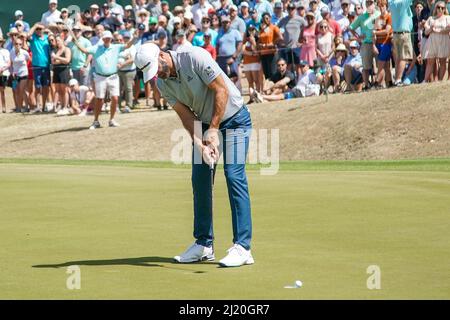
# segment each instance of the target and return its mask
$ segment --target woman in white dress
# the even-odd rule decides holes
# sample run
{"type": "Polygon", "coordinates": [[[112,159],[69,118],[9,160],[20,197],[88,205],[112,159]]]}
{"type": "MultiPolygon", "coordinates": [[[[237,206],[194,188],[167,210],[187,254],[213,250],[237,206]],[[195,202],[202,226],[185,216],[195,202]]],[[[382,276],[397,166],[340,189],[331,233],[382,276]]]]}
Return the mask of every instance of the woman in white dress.
{"type": "Polygon", "coordinates": [[[444,1],[438,1],[435,5],[433,15],[429,17],[424,26],[425,32],[428,38],[423,48],[422,56],[427,62],[425,77],[425,81],[430,82],[434,80],[432,76],[437,60],[438,62],[438,79],[439,81],[443,80],[446,70],[446,61],[450,54],[450,39],[449,35],[450,29],[450,17],[444,1]]]}

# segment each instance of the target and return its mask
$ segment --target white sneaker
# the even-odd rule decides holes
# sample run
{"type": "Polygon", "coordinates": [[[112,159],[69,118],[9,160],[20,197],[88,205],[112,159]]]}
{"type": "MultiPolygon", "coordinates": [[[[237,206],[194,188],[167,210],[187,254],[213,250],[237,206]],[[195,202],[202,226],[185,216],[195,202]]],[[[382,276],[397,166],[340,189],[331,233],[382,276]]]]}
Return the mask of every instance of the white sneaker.
{"type": "Polygon", "coordinates": [[[84,109],[77,115],[80,116],[86,116],[87,115],[87,111],[88,110],[84,109]]]}
{"type": "Polygon", "coordinates": [[[109,121],[109,127],[120,127],[120,124],[113,119],[109,121]]]}
{"type": "Polygon", "coordinates": [[[89,128],[89,130],[94,130],[100,128],[101,128],[101,126],[99,122],[100,121],[94,121],[93,123],[89,128]]]}
{"type": "Polygon", "coordinates": [[[126,106],[122,109],[122,113],[130,113],[131,111],[130,107],[128,106],[126,106]]]}
{"type": "Polygon", "coordinates": [[[44,108],[44,112],[52,112],[54,109],[54,107],[53,103],[46,103],[44,108]]]}
{"type": "Polygon", "coordinates": [[[68,108],[64,108],[62,109],[57,112],[57,116],[66,116],[70,114],[70,112],[68,108]]]}
{"type": "Polygon", "coordinates": [[[254,260],[251,253],[251,250],[247,250],[240,245],[239,244],[235,244],[226,252],[228,252],[227,256],[220,260],[219,263],[222,267],[238,267],[243,265],[247,265],[254,264],[254,260]]]}
{"type": "Polygon", "coordinates": [[[180,263],[188,263],[204,261],[211,261],[215,259],[213,248],[205,247],[196,243],[195,243],[189,247],[186,251],[179,256],[174,256],[174,260],[180,263]]]}

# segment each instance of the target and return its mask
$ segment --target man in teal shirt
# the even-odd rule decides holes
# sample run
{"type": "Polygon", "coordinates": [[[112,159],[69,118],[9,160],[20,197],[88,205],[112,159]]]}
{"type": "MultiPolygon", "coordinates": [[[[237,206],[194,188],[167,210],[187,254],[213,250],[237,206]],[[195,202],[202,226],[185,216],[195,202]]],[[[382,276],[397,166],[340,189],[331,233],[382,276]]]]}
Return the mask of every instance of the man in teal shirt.
{"type": "Polygon", "coordinates": [[[92,55],[95,62],[95,70],[94,77],[96,100],[94,115],[95,115],[94,121],[89,129],[94,130],[100,128],[99,116],[101,112],[102,107],[107,92],[109,92],[111,99],[111,105],[109,125],[111,127],[117,127],[121,126],[114,119],[118,103],[120,92],[120,82],[118,74],[119,54],[124,50],[129,48],[134,42],[136,38],[132,38],[126,45],[122,44],[113,44],[112,41],[113,37],[110,31],[105,31],[102,36],[102,44],[94,46],[90,46],[86,48],[82,46],[72,32],[72,36],[75,44],[81,52],[92,55]]]}
{"type": "Polygon", "coordinates": [[[361,42],[361,47],[360,52],[362,60],[363,68],[363,77],[365,88],[369,88],[369,80],[370,72],[373,68],[374,52],[373,35],[374,21],[380,16],[380,12],[375,9],[375,5],[374,0],[366,0],[366,12],[358,17],[349,27],[350,32],[361,42]],[[361,34],[360,36],[356,31],[359,27],[361,34]]]}
{"type": "Polygon", "coordinates": [[[413,47],[411,33],[413,27],[413,23],[412,19],[413,15],[411,10],[412,0],[388,0],[389,8],[392,17],[393,39],[393,45],[395,52],[395,80],[394,85],[398,86],[402,85],[402,78],[407,62],[413,59],[413,47]]]}
{"type": "MultiPolygon", "coordinates": [[[[80,85],[89,86],[89,67],[92,56],[86,54],[79,50],[77,46],[72,42],[68,46],[71,50],[72,54],[71,67],[74,78],[78,81],[80,85]]],[[[82,31],[80,26],[76,25],[72,29],[75,37],[80,44],[82,46],[86,48],[91,46],[90,41],[82,36],[82,31]]]]}

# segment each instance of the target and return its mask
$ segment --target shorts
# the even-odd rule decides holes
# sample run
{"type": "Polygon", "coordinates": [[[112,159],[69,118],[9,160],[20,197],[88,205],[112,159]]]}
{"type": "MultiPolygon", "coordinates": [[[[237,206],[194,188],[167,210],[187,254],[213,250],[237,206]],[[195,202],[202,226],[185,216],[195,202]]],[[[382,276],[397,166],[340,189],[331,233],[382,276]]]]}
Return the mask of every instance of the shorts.
{"type": "Polygon", "coordinates": [[[143,72],[141,70],[137,70],[135,80],[143,80],[143,72]]]}
{"type": "Polygon", "coordinates": [[[377,59],[378,61],[387,62],[391,60],[392,54],[392,44],[388,43],[390,44],[376,44],[376,48],[377,48],[379,53],[377,57],[377,59]]]}
{"type": "Polygon", "coordinates": [[[352,67],[352,77],[351,84],[353,85],[357,85],[362,83],[363,81],[362,72],[352,67]]]}
{"type": "Polygon", "coordinates": [[[62,67],[54,66],[53,71],[53,78],[52,83],[57,84],[68,84],[71,78],[70,75],[70,70],[69,66],[62,67]]]}
{"type": "Polygon", "coordinates": [[[258,62],[255,63],[243,64],[243,71],[245,72],[260,71],[261,69],[261,64],[258,62]]]}
{"type": "Polygon", "coordinates": [[[303,97],[303,95],[300,89],[296,87],[295,87],[284,93],[284,99],[287,100],[295,98],[299,98],[303,97]]]}
{"type": "Polygon", "coordinates": [[[230,64],[227,63],[227,60],[232,56],[219,56],[221,57],[217,57],[217,62],[219,66],[229,78],[238,77],[238,65],[236,61],[230,64]]]}
{"type": "Polygon", "coordinates": [[[0,76],[0,87],[1,87],[5,88],[8,84],[8,76],[0,76]]]}
{"type": "Polygon", "coordinates": [[[299,60],[300,54],[300,48],[286,48],[281,50],[281,56],[289,65],[292,64],[299,64],[300,58],[299,60]]]}
{"type": "Polygon", "coordinates": [[[33,72],[35,83],[35,88],[38,89],[43,88],[41,87],[46,87],[50,86],[51,78],[50,72],[50,68],[48,67],[33,67],[33,72]]]}
{"type": "Polygon", "coordinates": [[[101,76],[97,74],[94,74],[95,90],[95,94],[98,99],[104,99],[106,96],[107,91],[108,91],[111,97],[119,97],[120,95],[120,82],[119,77],[116,73],[108,77],[101,76]]]}
{"type": "Polygon", "coordinates": [[[364,70],[368,70],[373,69],[373,60],[375,56],[373,50],[373,44],[371,44],[363,43],[361,46],[361,55],[363,68],[364,70]]]}
{"type": "Polygon", "coordinates": [[[396,58],[402,60],[412,60],[413,58],[413,47],[412,43],[411,34],[410,32],[400,33],[395,33],[394,31],[393,40],[393,44],[396,55],[396,58]]]}

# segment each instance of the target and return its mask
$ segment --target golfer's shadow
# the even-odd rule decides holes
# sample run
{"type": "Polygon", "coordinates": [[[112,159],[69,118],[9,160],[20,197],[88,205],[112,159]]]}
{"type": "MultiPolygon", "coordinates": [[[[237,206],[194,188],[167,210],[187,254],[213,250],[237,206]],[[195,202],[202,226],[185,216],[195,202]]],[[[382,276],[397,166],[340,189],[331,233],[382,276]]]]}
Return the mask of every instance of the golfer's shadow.
{"type": "MultiPolygon", "coordinates": [[[[95,260],[90,260],[70,261],[58,264],[49,264],[33,265],[32,268],[62,268],[76,265],[79,266],[115,266],[126,265],[130,266],[151,267],[159,267],[173,269],[178,269],[186,271],[191,271],[195,273],[205,273],[205,271],[188,270],[184,268],[181,268],[181,266],[194,266],[197,264],[180,264],[174,261],[173,258],[154,256],[148,257],[124,258],[117,259],[95,260]],[[171,264],[169,266],[164,264],[171,264]]],[[[212,262],[208,262],[208,264],[217,264],[212,262]]]]}

